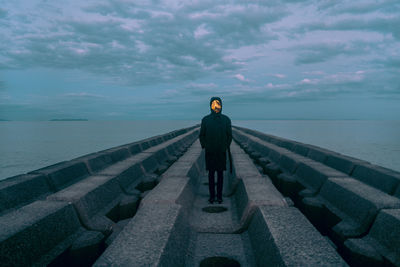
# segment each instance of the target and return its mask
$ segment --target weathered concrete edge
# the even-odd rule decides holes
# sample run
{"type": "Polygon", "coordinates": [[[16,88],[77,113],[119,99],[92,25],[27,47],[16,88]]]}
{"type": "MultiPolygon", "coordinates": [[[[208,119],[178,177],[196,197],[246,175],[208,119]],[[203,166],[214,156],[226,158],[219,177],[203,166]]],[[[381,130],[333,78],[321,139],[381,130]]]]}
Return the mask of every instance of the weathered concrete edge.
{"type": "Polygon", "coordinates": [[[236,184],[235,192],[235,196],[239,218],[239,228],[234,232],[239,233],[245,231],[258,205],[263,205],[287,207],[288,205],[285,199],[272,184],[268,177],[269,176],[262,176],[258,171],[250,159],[236,143],[231,143],[232,150],[236,153],[232,153],[233,164],[235,177],[231,183],[236,184]]]}
{"type": "Polygon", "coordinates": [[[258,266],[348,266],[345,262],[328,242],[312,225],[299,210],[293,207],[283,207],[263,206],[257,207],[248,229],[249,235],[258,266]]]}

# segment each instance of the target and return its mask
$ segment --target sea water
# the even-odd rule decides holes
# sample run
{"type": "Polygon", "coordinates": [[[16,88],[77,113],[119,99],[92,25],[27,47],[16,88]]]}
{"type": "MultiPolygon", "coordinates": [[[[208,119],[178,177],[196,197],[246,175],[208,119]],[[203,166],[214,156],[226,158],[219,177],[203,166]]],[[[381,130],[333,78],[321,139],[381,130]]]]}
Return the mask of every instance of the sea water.
{"type": "MultiPolygon", "coordinates": [[[[145,121],[31,121],[27,122],[19,121],[0,121],[0,180],[12,176],[25,173],[43,167],[62,161],[69,160],[87,154],[140,140],[149,137],[200,123],[200,120],[145,121]]],[[[232,120],[232,124],[253,129],[270,134],[322,147],[347,155],[362,159],[378,165],[400,171],[400,121],[374,121],[352,120],[345,121],[321,120],[256,120],[238,121],[232,120]]]]}

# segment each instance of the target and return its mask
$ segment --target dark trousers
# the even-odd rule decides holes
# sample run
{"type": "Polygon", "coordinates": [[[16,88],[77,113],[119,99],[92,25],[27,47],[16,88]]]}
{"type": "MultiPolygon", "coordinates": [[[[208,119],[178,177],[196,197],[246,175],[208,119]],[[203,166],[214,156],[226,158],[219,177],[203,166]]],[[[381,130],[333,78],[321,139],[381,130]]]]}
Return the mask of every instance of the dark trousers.
{"type": "MultiPolygon", "coordinates": [[[[209,170],[208,176],[209,184],[210,199],[215,199],[215,170],[209,170]]],[[[222,199],[223,180],[223,170],[218,170],[217,173],[217,199],[222,199]]]]}

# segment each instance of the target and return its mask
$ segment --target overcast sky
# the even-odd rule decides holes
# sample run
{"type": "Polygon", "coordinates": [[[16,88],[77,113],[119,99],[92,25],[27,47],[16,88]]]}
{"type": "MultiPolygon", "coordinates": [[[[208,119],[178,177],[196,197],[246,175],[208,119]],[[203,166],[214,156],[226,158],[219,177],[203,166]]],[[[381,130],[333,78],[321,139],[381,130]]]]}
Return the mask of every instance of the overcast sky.
{"type": "Polygon", "coordinates": [[[83,118],[99,120],[130,119],[199,119],[209,112],[209,99],[213,96],[221,96],[223,103],[223,112],[234,120],[247,119],[400,119],[400,0],[356,0],[228,1],[203,0],[197,1],[121,1],[76,1],[0,0],[0,119],[19,120],[46,120],[56,118],[83,118]]]}

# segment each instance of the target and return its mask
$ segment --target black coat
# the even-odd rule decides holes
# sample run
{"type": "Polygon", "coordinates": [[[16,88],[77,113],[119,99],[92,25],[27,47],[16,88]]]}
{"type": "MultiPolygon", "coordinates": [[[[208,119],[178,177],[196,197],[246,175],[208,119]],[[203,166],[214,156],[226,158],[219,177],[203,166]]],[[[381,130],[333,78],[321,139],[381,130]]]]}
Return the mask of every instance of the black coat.
{"type": "Polygon", "coordinates": [[[231,121],[229,117],[223,114],[212,111],[211,114],[207,115],[202,119],[200,132],[199,136],[201,147],[206,149],[205,150],[206,170],[226,170],[226,158],[227,150],[231,143],[232,139],[232,134],[231,121]]]}

